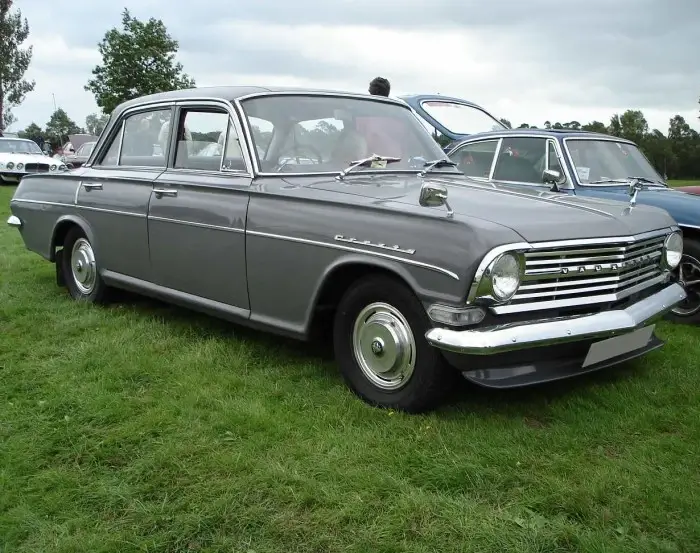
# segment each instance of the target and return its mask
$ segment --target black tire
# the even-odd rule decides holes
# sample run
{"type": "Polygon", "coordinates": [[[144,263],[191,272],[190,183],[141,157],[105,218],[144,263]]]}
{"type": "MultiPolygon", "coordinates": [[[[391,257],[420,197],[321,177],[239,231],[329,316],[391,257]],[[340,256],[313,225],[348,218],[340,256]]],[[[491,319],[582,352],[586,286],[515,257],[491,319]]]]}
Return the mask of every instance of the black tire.
{"type": "MultiPolygon", "coordinates": [[[[684,324],[696,324],[700,323],[700,285],[697,284],[692,286],[686,287],[687,299],[676,307],[667,317],[671,321],[684,324]]],[[[683,255],[680,266],[675,272],[677,277],[681,276],[680,281],[683,285],[685,281],[700,280],[700,242],[693,238],[684,238],[683,255]],[[678,273],[683,272],[682,276],[678,273]]]]}
{"type": "MultiPolygon", "coordinates": [[[[395,409],[412,413],[424,412],[433,408],[443,399],[449,388],[449,384],[456,373],[448,366],[439,351],[429,345],[424,335],[429,326],[429,319],[421,303],[407,286],[396,279],[381,275],[374,275],[363,278],[352,285],[342,298],[335,313],[333,329],[333,337],[335,357],[345,382],[356,395],[373,406],[395,409]],[[367,307],[378,303],[390,307],[393,311],[390,315],[380,310],[376,317],[388,317],[387,321],[402,321],[396,326],[385,324],[364,325],[370,339],[363,341],[366,345],[371,341],[372,346],[376,345],[375,332],[386,338],[389,326],[399,334],[406,322],[413,339],[412,354],[403,359],[413,358],[412,372],[391,390],[386,387],[390,380],[382,381],[382,385],[378,385],[367,376],[355,351],[353,336],[357,319],[367,307]]],[[[367,356],[360,356],[376,361],[378,357],[388,352],[387,362],[394,358],[390,341],[385,351],[377,354],[375,350],[369,351],[367,356]]]]}
{"type": "Polygon", "coordinates": [[[76,226],[70,229],[66,235],[63,246],[63,251],[61,257],[61,268],[63,280],[70,294],[75,300],[98,304],[106,302],[108,288],[100,276],[91,243],[82,229],[76,226]],[[74,273],[73,269],[76,259],[73,259],[73,251],[77,244],[82,253],[78,261],[82,262],[85,271],[89,271],[90,281],[80,282],[74,273]],[[92,254],[92,260],[90,261],[86,247],[92,254]]]}

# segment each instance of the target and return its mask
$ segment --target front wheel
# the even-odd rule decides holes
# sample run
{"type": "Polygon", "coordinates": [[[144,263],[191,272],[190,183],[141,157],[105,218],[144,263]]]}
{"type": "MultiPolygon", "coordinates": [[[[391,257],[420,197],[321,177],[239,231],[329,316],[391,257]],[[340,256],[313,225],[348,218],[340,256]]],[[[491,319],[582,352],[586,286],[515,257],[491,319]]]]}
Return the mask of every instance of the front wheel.
{"type": "Polygon", "coordinates": [[[451,373],[439,352],[427,343],[424,335],[429,325],[429,320],[420,302],[403,283],[387,276],[369,276],[355,283],[342,298],[336,312],[333,331],[335,356],[344,379],[354,393],[371,405],[417,413],[431,409],[445,396],[451,373]]]}
{"type": "Polygon", "coordinates": [[[700,242],[687,237],[684,241],[684,250],[680,265],[676,270],[676,276],[679,282],[686,290],[687,298],[673,309],[669,315],[669,319],[675,322],[681,323],[692,324],[700,323],[700,242]]]}

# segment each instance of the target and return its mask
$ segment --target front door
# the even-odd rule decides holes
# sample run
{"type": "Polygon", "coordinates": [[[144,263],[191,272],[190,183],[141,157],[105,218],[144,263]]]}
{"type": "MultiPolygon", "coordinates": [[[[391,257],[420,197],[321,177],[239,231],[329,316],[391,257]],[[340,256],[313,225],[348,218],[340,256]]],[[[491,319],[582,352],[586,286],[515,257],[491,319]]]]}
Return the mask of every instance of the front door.
{"type": "Polygon", "coordinates": [[[76,203],[82,216],[93,230],[96,242],[94,246],[99,266],[103,270],[149,281],[151,276],[149,254],[147,216],[153,181],[165,170],[166,162],[164,155],[156,155],[160,127],[171,118],[171,107],[160,107],[127,115],[121,124],[115,129],[111,142],[105,145],[106,149],[96,160],[92,167],[85,169],[76,192],[76,203]]]}
{"type": "Polygon", "coordinates": [[[169,142],[173,151],[168,168],[154,181],[148,213],[148,231],[151,263],[155,284],[232,307],[243,317],[249,314],[245,251],[245,229],[251,179],[247,165],[244,160],[235,125],[227,108],[214,104],[183,105],[176,114],[177,125],[169,142]]]}

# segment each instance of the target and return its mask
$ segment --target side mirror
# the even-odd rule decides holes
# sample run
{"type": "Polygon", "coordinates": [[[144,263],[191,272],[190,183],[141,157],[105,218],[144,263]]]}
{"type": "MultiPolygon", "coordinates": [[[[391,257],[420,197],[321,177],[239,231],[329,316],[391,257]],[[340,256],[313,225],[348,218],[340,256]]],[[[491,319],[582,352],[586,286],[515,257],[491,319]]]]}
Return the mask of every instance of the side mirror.
{"type": "Polygon", "coordinates": [[[426,182],[421,186],[419,201],[420,205],[426,207],[434,207],[445,206],[447,210],[447,217],[451,218],[455,215],[447,200],[448,192],[446,187],[442,185],[434,183],[426,182]]]}
{"type": "Polygon", "coordinates": [[[559,191],[560,187],[566,182],[566,178],[558,171],[549,169],[544,169],[542,177],[542,182],[547,185],[552,185],[552,191],[559,191]]]}

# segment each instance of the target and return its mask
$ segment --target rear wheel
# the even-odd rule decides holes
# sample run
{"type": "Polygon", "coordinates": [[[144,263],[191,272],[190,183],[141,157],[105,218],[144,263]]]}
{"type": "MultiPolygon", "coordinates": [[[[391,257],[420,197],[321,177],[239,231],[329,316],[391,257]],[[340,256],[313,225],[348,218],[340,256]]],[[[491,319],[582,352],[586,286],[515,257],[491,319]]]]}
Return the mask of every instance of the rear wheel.
{"type": "Polygon", "coordinates": [[[680,265],[675,271],[679,283],[684,286],[687,294],[687,298],[673,309],[669,316],[669,319],[680,323],[693,324],[700,323],[700,242],[691,238],[684,239],[684,249],[680,265]]]}
{"type": "Polygon", "coordinates": [[[353,285],[342,298],[336,312],[333,331],[335,356],[345,381],[355,394],[370,404],[386,408],[393,408],[409,412],[419,412],[431,409],[444,397],[452,373],[437,350],[428,344],[424,335],[429,326],[429,320],[421,303],[404,284],[390,277],[376,275],[364,278],[353,285]]]}
{"type": "Polygon", "coordinates": [[[72,297],[79,301],[85,301],[93,303],[102,303],[106,298],[107,288],[99,273],[94,251],[91,243],[80,227],[73,227],[66,235],[63,246],[63,251],[61,257],[61,265],[62,277],[72,297]]]}

